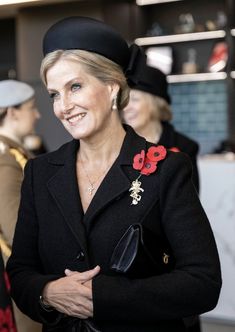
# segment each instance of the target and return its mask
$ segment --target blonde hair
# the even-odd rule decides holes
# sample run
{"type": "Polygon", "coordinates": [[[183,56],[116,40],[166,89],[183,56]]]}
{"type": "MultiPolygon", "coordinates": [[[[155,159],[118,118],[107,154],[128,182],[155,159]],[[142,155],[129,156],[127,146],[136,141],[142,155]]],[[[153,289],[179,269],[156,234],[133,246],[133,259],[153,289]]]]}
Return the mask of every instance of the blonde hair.
{"type": "Polygon", "coordinates": [[[158,114],[158,119],[161,121],[171,121],[173,116],[171,108],[169,104],[166,100],[161,97],[157,96],[151,94],[152,98],[152,100],[154,107],[156,110],[158,114]]]}
{"type": "Polygon", "coordinates": [[[47,72],[59,59],[64,58],[73,60],[77,61],[86,68],[87,72],[95,77],[105,84],[110,84],[114,83],[119,85],[120,88],[118,93],[117,100],[117,106],[118,110],[122,110],[128,104],[129,98],[129,88],[127,83],[126,78],[120,66],[112,61],[101,55],[94,53],[82,50],[56,50],[46,55],[46,56],[42,61],[40,71],[41,78],[44,84],[47,85],[46,76],[47,72]]]}

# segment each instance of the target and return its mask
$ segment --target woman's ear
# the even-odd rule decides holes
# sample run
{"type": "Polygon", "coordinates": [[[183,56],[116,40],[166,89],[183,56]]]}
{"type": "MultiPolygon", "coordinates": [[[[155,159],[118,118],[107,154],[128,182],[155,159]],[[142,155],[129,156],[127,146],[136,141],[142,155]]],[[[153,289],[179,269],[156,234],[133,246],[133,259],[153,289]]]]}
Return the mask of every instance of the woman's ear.
{"type": "Polygon", "coordinates": [[[118,92],[119,94],[120,86],[118,84],[114,83],[110,85],[111,99],[112,100],[116,98],[117,98],[118,92]]]}

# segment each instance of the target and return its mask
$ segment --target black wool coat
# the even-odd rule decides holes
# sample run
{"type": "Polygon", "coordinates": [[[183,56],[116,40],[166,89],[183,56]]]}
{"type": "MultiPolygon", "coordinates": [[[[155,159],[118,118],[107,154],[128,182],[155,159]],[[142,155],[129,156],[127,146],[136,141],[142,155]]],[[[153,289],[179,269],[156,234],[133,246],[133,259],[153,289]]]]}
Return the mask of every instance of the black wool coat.
{"type": "Polygon", "coordinates": [[[186,136],[176,131],[172,124],[171,124],[167,122],[162,122],[163,130],[162,134],[158,143],[160,145],[162,145],[169,149],[175,147],[179,149],[180,151],[185,153],[190,157],[192,164],[193,171],[192,174],[192,179],[196,189],[199,193],[199,184],[200,186],[199,178],[199,174],[197,164],[197,158],[199,150],[199,146],[197,142],[186,136]]]}
{"type": "Polygon", "coordinates": [[[79,141],[74,140],[66,144],[56,151],[29,161],[26,167],[22,191],[22,196],[14,240],[12,255],[8,263],[8,270],[11,280],[13,297],[20,309],[32,318],[44,323],[44,331],[70,332],[75,331],[91,331],[82,328],[83,322],[76,321],[77,329],[73,329],[74,319],[63,317],[57,312],[44,312],[39,305],[39,297],[48,281],[63,277],[65,268],[82,272],[99,264],[102,272],[93,280],[94,323],[101,332],[159,332],[185,331],[181,318],[213,309],[217,302],[221,285],[220,266],[215,241],[208,221],[191,180],[191,165],[187,156],[181,153],[169,152],[164,160],[159,162],[157,170],[148,176],[143,175],[140,179],[144,190],[141,194],[142,198],[137,205],[133,205],[129,190],[132,182],[138,177],[139,171],[132,169],[133,157],[151,145],[127,126],[125,139],[119,156],[104,179],[85,214],[82,209],[77,182],[75,164],[79,141]],[[144,278],[137,276],[133,279],[125,275],[120,275],[110,269],[110,258],[117,243],[128,227],[135,223],[141,223],[157,237],[169,241],[175,261],[175,266],[171,272],[144,278]]]}

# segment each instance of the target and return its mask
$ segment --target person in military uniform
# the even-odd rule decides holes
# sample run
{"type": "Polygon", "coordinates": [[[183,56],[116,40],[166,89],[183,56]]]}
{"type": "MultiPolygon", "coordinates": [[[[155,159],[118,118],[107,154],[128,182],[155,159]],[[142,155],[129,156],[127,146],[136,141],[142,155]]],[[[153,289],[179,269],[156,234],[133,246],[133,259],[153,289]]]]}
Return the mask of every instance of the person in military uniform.
{"type": "Polygon", "coordinates": [[[175,130],[174,126],[170,122],[172,115],[170,104],[171,104],[171,99],[168,92],[168,85],[165,74],[161,71],[159,69],[148,66],[144,63],[139,64],[141,74],[138,80],[132,83],[129,103],[122,113],[124,122],[128,124],[141,136],[145,137],[148,141],[162,145],[171,150],[177,152],[181,151],[185,153],[190,157],[193,169],[192,178],[196,189],[199,193],[199,174],[197,164],[197,157],[199,149],[198,143],[185,135],[175,130]]]}
{"type": "MultiPolygon", "coordinates": [[[[10,255],[12,242],[16,223],[20,197],[20,191],[23,178],[23,173],[24,167],[31,154],[24,148],[22,144],[24,136],[31,133],[34,129],[35,122],[40,116],[35,104],[35,93],[33,88],[26,83],[14,80],[4,80],[0,82],[0,185],[0,212],[0,246],[5,264],[10,255]]],[[[15,315],[18,332],[36,332],[41,330],[40,325],[34,322],[20,312],[14,304],[15,315]]]]}

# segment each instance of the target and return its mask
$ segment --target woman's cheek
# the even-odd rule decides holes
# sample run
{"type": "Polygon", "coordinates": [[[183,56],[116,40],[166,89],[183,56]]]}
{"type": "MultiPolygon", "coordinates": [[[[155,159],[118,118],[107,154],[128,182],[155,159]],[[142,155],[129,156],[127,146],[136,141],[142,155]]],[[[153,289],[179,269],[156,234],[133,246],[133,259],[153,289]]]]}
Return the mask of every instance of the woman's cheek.
{"type": "Polygon", "coordinates": [[[60,112],[58,108],[54,103],[53,107],[55,116],[59,119],[62,119],[62,112],[60,112]]]}

